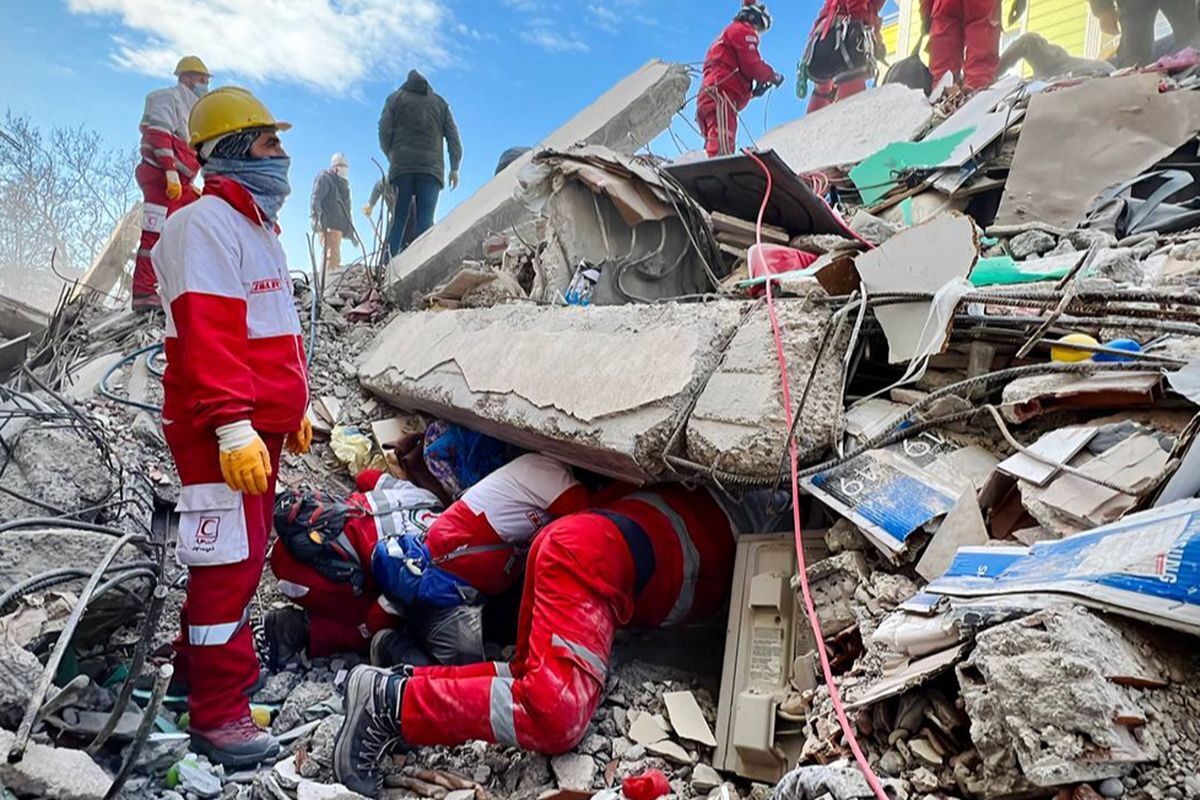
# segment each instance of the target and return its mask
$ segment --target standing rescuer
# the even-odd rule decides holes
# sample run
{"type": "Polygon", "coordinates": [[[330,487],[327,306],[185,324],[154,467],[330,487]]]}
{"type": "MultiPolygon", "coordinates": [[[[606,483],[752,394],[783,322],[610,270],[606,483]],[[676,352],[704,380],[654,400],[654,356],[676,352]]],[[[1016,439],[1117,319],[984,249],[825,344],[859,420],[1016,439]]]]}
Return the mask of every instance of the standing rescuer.
{"type": "Polygon", "coordinates": [[[736,146],[739,112],[745,108],[752,97],[770,87],[782,85],[784,78],[763,59],[759,51],[760,36],[771,28],[772,18],[765,5],[747,0],[732,22],[721,33],[709,49],[704,62],[702,87],[697,100],[697,121],[705,141],[705,150],[709,157],[732,154],[736,146]]]}
{"type": "Polygon", "coordinates": [[[996,77],[1000,55],[1001,21],[1001,0],[921,0],[920,9],[923,25],[929,36],[930,69],[935,86],[947,73],[968,92],[976,92],[991,85],[996,77]]]}
{"type": "Polygon", "coordinates": [[[439,193],[445,185],[443,143],[448,154],[450,170],[448,181],[451,189],[457,189],[463,150],[455,119],[446,100],[433,91],[427,79],[415,70],[411,70],[403,86],[387,98],[378,126],[380,147],[389,160],[389,180],[395,192],[395,205],[388,236],[388,253],[393,256],[403,249],[404,232],[410,203],[415,203],[414,239],[433,226],[439,193]]]}
{"type": "Polygon", "coordinates": [[[303,454],[311,443],[312,427],[306,417],[308,389],[300,322],[293,304],[288,266],[278,237],[277,216],[289,192],[289,159],[277,135],[291,126],[275,119],[264,104],[244,89],[230,87],[213,91],[197,103],[190,117],[191,145],[197,148],[204,179],[203,196],[169,219],[152,256],[165,311],[167,368],[164,378],[163,429],[181,480],[177,558],[190,572],[176,661],[189,680],[192,748],[233,769],[251,765],[278,753],[278,742],[252,722],[246,695],[258,679],[259,667],[248,622],[248,607],[263,571],[281,448],[303,454]]]}
{"type": "Polygon", "coordinates": [[[140,151],[141,161],[135,171],[135,177],[144,198],[142,233],[136,258],[132,289],[132,304],[135,309],[152,309],[160,306],[150,253],[161,234],[166,217],[200,197],[192,183],[199,169],[196,154],[189,142],[188,120],[194,105],[208,91],[211,73],[197,56],[186,56],[179,61],[174,72],[179,81],[175,86],[154,91],[146,97],[143,116],[139,126],[141,137],[140,151]]]}
{"type": "Polygon", "coordinates": [[[349,237],[352,242],[358,241],[352,220],[350,184],[348,180],[349,164],[344,154],[336,153],[332,156],[330,167],[321,171],[315,179],[311,201],[311,213],[313,228],[321,236],[323,247],[323,265],[326,270],[338,270],[341,265],[341,245],[344,237],[349,237]]]}

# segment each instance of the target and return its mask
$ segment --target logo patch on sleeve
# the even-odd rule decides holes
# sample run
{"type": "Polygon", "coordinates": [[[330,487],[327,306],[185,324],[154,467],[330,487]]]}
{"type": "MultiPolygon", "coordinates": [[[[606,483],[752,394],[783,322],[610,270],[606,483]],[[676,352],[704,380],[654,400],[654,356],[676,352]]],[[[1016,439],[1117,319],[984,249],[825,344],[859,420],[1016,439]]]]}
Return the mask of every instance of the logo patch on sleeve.
{"type": "Polygon", "coordinates": [[[267,293],[281,290],[283,287],[283,280],[279,278],[273,278],[254,281],[251,286],[251,294],[267,293]]]}

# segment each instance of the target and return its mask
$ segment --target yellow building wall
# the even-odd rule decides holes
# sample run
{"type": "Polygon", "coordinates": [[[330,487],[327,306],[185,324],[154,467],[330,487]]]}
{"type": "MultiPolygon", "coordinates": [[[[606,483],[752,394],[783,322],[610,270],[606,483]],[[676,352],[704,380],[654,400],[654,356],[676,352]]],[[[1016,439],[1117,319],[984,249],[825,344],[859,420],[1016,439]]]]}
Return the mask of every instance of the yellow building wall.
{"type": "MultiPolygon", "coordinates": [[[[1027,13],[1017,26],[1008,26],[1007,19],[1012,6],[1012,0],[1002,0],[1002,18],[1004,22],[1004,41],[1008,42],[1027,31],[1039,33],[1052,43],[1062,46],[1072,55],[1092,58],[1101,57],[1104,43],[1092,18],[1087,0],[1029,0],[1027,13]]],[[[883,35],[887,48],[889,63],[910,54],[920,33],[921,25],[918,0],[899,0],[900,12],[884,21],[883,35]]]]}

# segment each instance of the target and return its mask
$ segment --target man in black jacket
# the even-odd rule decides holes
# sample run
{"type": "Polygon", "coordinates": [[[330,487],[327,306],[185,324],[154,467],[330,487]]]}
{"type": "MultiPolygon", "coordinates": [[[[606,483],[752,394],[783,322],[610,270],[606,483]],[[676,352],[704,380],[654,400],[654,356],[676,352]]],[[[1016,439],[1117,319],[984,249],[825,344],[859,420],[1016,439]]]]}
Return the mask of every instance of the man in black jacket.
{"type": "Polygon", "coordinates": [[[322,236],[324,255],[324,270],[329,271],[340,269],[341,264],[341,247],[343,236],[349,237],[352,242],[358,241],[351,218],[351,201],[347,158],[341,153],[335,153],[331,160],[331,167],[320,172],[314,182],[311,204],[311,213],[314,230],[322,236]]]}
{"type": "Polygon", "coordinates": [[[445,184],[444,171],[443,140],[448,151],[450,163],[449,185],[453,189],[457,187],[463,151],[456,123],[447,102],[432,90],[426,78],[413,69],[403,85],[387,99],[379,123],[380,147],[389,159],[389,181],[395,189],[395,208],[388,238],[389,253],[394,256],[403,249],[404,215],[399,212],[408,210],[410,202],[415,199],[416,209],[415,237],[432,227],[439,193],[445,184]]]}

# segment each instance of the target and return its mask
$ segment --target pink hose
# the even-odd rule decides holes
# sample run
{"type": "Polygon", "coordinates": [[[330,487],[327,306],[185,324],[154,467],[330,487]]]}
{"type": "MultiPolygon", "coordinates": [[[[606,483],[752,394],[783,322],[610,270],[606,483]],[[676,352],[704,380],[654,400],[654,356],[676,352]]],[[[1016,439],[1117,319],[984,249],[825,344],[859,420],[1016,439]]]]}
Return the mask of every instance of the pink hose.
{"type": "MultiPolygon", "coordinates": [[[[825,640],[809,587],[806,564],[803,548],[798,485],[798,449],[795,437],[790,437],[788,442],[790,466],[794,533],[799,575],[807,616],[814,635],[825,682],[829,690],[838,721],[849,746],[862,773],[878,800],[890,800],[884,791],[880,781],[872,769],[860,747],[854,730],[848,720],[839,690],[834,680],[825,644],[825,640]]],[[[766,303],[771,322],[777,357],[780,369],[786,432],[792,430],[792,404],[786,357],[779,324],[773,301],[773,282],[768,275],[766,283],[766,303]]],[[[746,149],[747,154],[757,163],[766,177],[766,189],[757,219],[756,239],[758,247],[755,252],[761,258],[763,220],[773,188],[772,177],[768,168],[754,152],[746,149]]]]}

